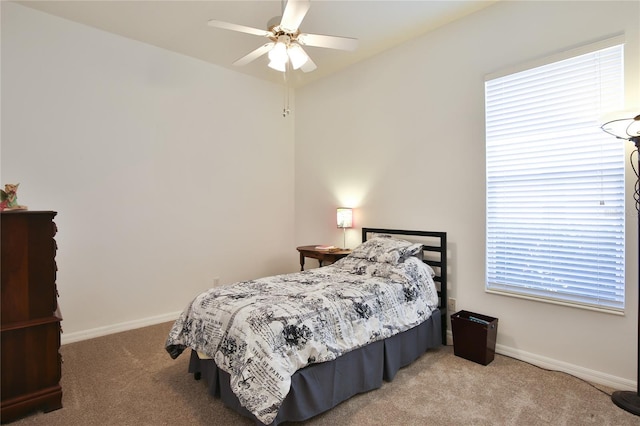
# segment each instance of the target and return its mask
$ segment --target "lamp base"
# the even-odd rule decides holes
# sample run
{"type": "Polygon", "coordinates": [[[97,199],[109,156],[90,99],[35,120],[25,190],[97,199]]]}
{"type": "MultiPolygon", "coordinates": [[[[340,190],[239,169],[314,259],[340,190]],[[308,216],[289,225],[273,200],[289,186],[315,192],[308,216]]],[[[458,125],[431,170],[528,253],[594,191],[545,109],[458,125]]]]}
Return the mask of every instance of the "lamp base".
{"type": "Polygon", "coordinates": [[[612,394],[611,398],[614,404],[623,409],[635,415],[640,416],[640,396],[638,393],[631,391],[616,391],[612,394]]]}

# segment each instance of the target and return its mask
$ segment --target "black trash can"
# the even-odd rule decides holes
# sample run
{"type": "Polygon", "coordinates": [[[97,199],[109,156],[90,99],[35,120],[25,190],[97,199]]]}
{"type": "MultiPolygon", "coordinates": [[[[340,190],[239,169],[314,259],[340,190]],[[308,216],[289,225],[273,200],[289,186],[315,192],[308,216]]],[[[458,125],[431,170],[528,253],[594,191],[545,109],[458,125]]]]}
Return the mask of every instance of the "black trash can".
{"type": "Polygon", "coordinates": [[[462,310],[451,315],[451,320],[455,355],[483,365],[487,365],[494,360],[498,323],[498,319],[485,315],[462,310]]]}

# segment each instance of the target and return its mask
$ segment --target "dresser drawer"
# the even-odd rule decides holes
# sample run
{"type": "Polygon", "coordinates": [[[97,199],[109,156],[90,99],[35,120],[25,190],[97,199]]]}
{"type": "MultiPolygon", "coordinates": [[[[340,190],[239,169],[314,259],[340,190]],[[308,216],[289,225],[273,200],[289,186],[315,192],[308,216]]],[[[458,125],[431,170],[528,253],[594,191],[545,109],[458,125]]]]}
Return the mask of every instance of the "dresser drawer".
{"type": "Polygon", "coordinates": [[[0,343],[2,348],[1,368],[1,387],[2,403],[13,398],[30,394],[44,388],[54,387],[58,385],[61,375],[61,369],[59,353],[60,341],[60,322],[53,319],[48,323],[33,325],[27,322],[23,327],[1,331],[0,343]]]}

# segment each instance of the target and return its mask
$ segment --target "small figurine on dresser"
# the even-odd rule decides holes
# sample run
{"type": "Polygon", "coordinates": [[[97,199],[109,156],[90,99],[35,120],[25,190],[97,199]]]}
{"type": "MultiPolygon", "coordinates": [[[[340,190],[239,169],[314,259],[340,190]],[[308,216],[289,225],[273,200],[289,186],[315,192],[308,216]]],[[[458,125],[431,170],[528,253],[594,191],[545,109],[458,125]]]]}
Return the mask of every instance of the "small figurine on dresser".
{"type": "Polygon", "coordinates": [[[4,190],[0,190],[0,211],[19,210],[27,210],[27,206],[23,206],[18,204],[17,195],[18,184],[6,184],[4,190]]]}

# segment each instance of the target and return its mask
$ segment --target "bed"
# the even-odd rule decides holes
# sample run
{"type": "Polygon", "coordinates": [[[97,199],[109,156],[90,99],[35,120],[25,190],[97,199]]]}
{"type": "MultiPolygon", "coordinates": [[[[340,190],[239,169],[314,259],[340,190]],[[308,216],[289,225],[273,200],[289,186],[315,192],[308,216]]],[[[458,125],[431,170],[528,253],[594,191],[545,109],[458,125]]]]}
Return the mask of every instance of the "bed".
{"type": "Polygon", "coordinates": [[[362,245],[355,248],[350,255],[328,266],[295,273],[262,278],[211,289],[197,296],[184,310],[171,329],[165,347],[173,359],[190,349],[189,371],[197,379],[204,378],[210,394],[221,399],[225,405],[261,424],[275,425],[287,421],[303,421],[329,409],[357,394],[379,388],[383,381],[391,381],[399,369],[411,363],[429,349],[446,344],[447,233],[374,228],[362,228],[362,245]]]}

